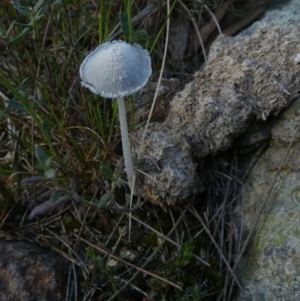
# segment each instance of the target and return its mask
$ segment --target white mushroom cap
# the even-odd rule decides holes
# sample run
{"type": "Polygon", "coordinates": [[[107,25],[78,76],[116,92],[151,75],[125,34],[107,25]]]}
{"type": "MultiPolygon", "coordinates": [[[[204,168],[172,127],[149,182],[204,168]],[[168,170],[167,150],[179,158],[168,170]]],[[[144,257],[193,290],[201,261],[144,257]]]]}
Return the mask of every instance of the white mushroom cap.
{"type": "Polygon", "coordinates": [[[108,42],[98,47],[86,57],[80,67],[81,84],[89,89],[94,93],[103,97],[112,98],[124,97],[140,90],[147,82],[152,72],[151,65],[151,60],[148,52],[140,46],[136,44],[132,45],[122,41],[114,41],[112,42],[108,42]]]}

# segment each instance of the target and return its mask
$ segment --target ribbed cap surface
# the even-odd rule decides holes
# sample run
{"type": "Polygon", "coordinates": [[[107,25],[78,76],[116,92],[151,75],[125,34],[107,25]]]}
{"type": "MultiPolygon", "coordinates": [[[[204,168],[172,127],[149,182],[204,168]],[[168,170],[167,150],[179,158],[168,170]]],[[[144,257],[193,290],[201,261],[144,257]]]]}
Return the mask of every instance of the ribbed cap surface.
{"type": "Polygon", "coordinates": [[[114,41],[112,42],[108,42],[98,47],[85,58],[80,67],[81,84],[89,89],[94,93],[106,98],[116,98],[129,95],[141,89],[147,82],[152,72],[151,65],[151,60],[148,52],[140,46],[136,44],[132,45],[122,41],[114,41]]]}

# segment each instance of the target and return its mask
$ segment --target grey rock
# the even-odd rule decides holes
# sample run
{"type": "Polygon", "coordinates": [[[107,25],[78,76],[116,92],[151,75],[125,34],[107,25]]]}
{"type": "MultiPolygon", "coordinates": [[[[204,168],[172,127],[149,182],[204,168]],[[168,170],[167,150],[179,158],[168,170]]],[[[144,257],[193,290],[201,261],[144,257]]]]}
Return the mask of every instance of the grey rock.
{"type": "Polygon", "coordinates": [[[35,300],[42,301],[56,301],[63,300],[66,290],[68,270],[68,261],[51,251],[30,243],[19,241],[0,241],[0,301],[31,301],[35,300]]]}
{"type": "MultiPolygon", "coordinates": [[[[299,236],[300,182],[300,158],[299,154],[300,144],[300,133],[295,133],[300,121],[300,98],[298,98],[278,116],[271,126],[271,140],[267,149],[261,156],[251,171],[241,191],[241,201],[235,209],[235,216],[236,224],[242,228],[242,237],[245,239],[262,209],[262,204],[266,197],[274,180],[291,141],[295,139],[276,181],[250,243],[238,267],[238,276],[247,295],[236,297],[235,301],[257,300],[274,301],[300,300],[300,287],[299,283],[300,267],[300,257],[299,253],[300,241],[299,236]]],[[[243,32],[242,37],[250,34],[257,28],[265,26],[269,23],[283,27],[300,23],[300,4],[298,0],[287,2],[282,0],[280,5],[269,11],[265,17],[243,32]]]]}
{"type": "Polygon", "coordinates": [[[290,0],[283,0],[279,1],[272,1],[272,7],[267,10],[264,15],[260,20],[255,22],[249,27],[240,33],[239,34],[240,37],[246,37],[251,35],[257,30],[268,25],[272,24],[275,26],[285,27],[298,24],[300,23],[300,13],[299,15],[300,7],[300,2],[297,0],[288,1],[290,0]]]}
{"type": "MultiPolygon", "coordinates": [[[[300,158],[299,153],[300,145],[299,132],[295,142],[292,146],[286,161],[280,173],[261,217],[255,233],[245,255],[243,257],[238,269],[239,277],[246,291],[246,297],[238,297],[235,301],[250,300],[278,301],[283,300],[300,300],[300,286],[299,282],[300,268],[300,232],[299,228],[300,218],[300,158]]],[[[237,224],[243,223],[243,237],[247,236],[262,207],[263,202],[280,166],[290,142],[300,121],[300,97],[275,121],[272,130],[272,140],[268,149],[259,159],[251,171],[243,188],[243,202],[236,207],[235,214],[237,224]]]]}

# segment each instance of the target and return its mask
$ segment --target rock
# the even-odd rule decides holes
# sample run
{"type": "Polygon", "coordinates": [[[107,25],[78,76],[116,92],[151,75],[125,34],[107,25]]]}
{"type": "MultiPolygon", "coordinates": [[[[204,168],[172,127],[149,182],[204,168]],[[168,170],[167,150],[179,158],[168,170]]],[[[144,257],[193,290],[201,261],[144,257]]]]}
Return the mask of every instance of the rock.
{"type": "Polygon", "coordinates": [[[244,37],[252,35],[255,31],[262,27],[272,24],[275,26],[286,27],[292,25],[296,25],[300,23],[300,16],[299,12],[300,10],[300,2],[297,0],[287,1],[289,0],[281,0],[279,1],[275,1],[271,2],[272,7],[265,12],[264,16],[259,21],[255,22],[249,27],[240,33],[239,32],[239,36],[244,37]]]}
{"type": "MultiPolygon", "coordinates": [[[[266,207],[261,217],[252,241],[243,257],[239,266],[239,277],[246,291],[246,298],[240,297],[235,300],[263,300],[267,301],[286,300],[300,300],[298,295],[300,288],[299,280],[300,270],[300,256],[299,252],[300,244],[299,233],[300,214],[300,133],[298,133],[295,142],[292,146],[287,159],[281,171],[270,196],[266,207]]],[[[272,140],[268,149],[261,156],[251,171],[243,188],[243,202],[236,207],[235,214],[237,225],[243,222],[242,231],[242,237],[246,237],[254,223],[262,207],[263,202],[281,164],[288,146],[300,121],[300,97],[274,122],[272,129],[272,140]]]]}
{"type": "Polygon", "coordinates": [[[64,300],[66,290],[68,275],[68,261],[49,250],[45,249],[33,244],[21,241],[0,241],[0,301],[31,301],[35,300],[44,301],[55,301],[64,300]]]}
{"type": "MultiPolygon", "coordinates": [[[[299,251],[300,243],[299,236],[300,178],[300,159],[299,155],[300,143],[300,133],[298,132],[284,164],[279,174],[255,231],[237,269],[238,277],[246,293],[244,297],[240,295],[233,300],[236,301],[261,300],[268,301],[291,300],[300,300],[299,293],[300,258],[299,251]]],[[[291,141],[300,122],[300,98],[298,98],[274,120],[267,125],[271,127],[271,139],[269,145],[251,170],[240,192],[241,198],[235,210],[235,218],[236,224],[242,231],[241,236],[244,242],[256,220],[280,166],[291,141]]],[[[240,35],[247,36],[260,27],[265,27],[267,23],[271,23],[287,28],[300,22],[300,2],[296,0],[290,2],[282,1],[281,5],[268,12],[265,17],[245,31],[240,35]]],[[[244,161],[245,166],[250,165],[253,159],[251,155],[244,161]]],[[[294,60],[298,63],[298,57],[294,60]]]]}
{"type": "MultiPolygon", "coordinates": [[[[139,183],[140,193],[144,198],[162,206],[188,203],[198,192],[203,189],[197,168],[205,158],[225,150],[230,147],[235,137],[247,131],[252,123],[258,119],[265,120],[271,115],[276,115],[297,97],[300,83],[300,65],[298,61],[300,45],[300,27],[279,28],[272,25],[258,30],[249,38],[220,36],[212,46],[207,64],[202,71],[196,73],[192,82],[186,85],[183,91],[177,93],[171,102],[168,113],[164,121],[153,123],[147,133],[144,145],[144,150],[141,156],[145,163],[139,176],[139,183]]],[[[136,132],[135,155],[142,137],[143,128],[136,132]]]]}

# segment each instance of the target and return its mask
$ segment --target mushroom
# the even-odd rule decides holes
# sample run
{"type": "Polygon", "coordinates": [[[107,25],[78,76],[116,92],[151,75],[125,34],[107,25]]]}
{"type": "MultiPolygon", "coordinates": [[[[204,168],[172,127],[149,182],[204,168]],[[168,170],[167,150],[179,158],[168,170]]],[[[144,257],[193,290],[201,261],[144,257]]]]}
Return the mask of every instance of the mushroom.
{"type": "Polygon", "coordinates": [[[118,103],[120,125],[124,159],[129,188],[132,189],[133,183],[134,171],[130,147],[124,100],[124,97],[136,92],[145,86],[152,72],[151,65],[151,60],[148,52],[139,45],[136,44],[132,45],[122,41],[115,41],[102,44],[98,47],[85,58],[80,67],[81,84],[89,89],[94,93],[103,97],[110,98],[116,98],[118,103]]]}

